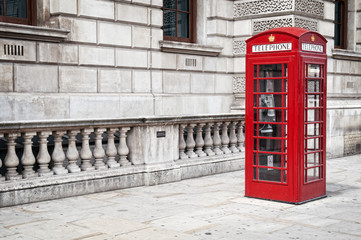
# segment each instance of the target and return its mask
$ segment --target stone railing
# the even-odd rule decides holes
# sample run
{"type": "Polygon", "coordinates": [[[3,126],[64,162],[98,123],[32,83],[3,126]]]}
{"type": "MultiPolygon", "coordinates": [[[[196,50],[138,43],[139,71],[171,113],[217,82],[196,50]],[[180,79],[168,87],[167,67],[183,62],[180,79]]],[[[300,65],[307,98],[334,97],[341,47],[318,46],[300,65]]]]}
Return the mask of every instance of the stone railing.
{"type": "Polygon", "coordinates": [[[137,119],[105,120],[20,122],[0,123],[0,206],[6,206],[37,201],[111,190],[115,189],[177,181],[182,179],[236,170],[243,168],[243,158],[244,145],[243,128],[244,116],[236,114],[219,115],[139,118],[137,119]]]}

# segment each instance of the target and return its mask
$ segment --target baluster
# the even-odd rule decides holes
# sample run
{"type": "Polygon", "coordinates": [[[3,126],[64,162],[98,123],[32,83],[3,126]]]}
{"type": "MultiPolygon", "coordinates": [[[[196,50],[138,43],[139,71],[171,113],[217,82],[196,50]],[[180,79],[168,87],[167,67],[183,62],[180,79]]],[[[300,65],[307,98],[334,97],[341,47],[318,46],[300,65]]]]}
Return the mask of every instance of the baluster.
{"type": "Polygon", "coordinates": [[[39,143],[39,152],[37,157],[37,161],[39,165],[38,173],[40,177],[41,176],[53,175],[53,173],[49,168],[49,164],[51,160],[50,154],[49,154],[47,146],[48,141],[47,140],[48,136],[52,133],[49,131],[38,132],[38,137],[40,138],[39,143]]]}
{"type": "Polygon", "coordinates": [[[238,124],[237,133],[237,143],[238,143],[237,145],[240,152],[244,151],[244,142],[243,125],[244,121],[240,121],[238,124]]]}
{"type": "Polygon", "coordinates": [[[23,145],[24,143],[24,149],[23,154],[21,159],[21,163],[22,163],[24,169],[22,173],[23,178],[30,178],[37,177],[37,175],[33,168],[36,161],[32,150],[32,139],[36,134],[36,132],[29,132],[21,134],[23,139],[24,139],[23,145]]]}
{"type": "Polygon", "coordinates": [[[188,124],[187,127],[187,134],[186,147],[187,151],[186,154],[187,154],[189,158],[194,158],[198,156],[194,153],[194,151],[195,143],[193,135],[193,128],[194,128],[196,124],[188,124]]]}
{"type": "Polygon", "coordinates": [[[211,135],[211,124],[209,123],[207,123],[205,127],[205,131],[204,146],[204,151],[208,156],[212,156],[216,154],[211,150],[212,144],[213,146],[213,141],[211,135]]]}
{"type": "MultiPolygon", "coordinates": [[[[5,180],[5,176],[4,178],[1,174],[0,177],[0,182],[6,181],[5,180]]],[[[0,157],[0,169],[2,166],[2,160],[0,157]]],[[[0,134],[0,139],[4,137],[4,135],[2,134],[0,134]]]]}
{"type": "Polygon", "coordinates": [[[121,165],[115,161],[115,158],[117,154],[117,150],[114,141],[114,133],[119,129],[115,128],[109,128],[107,132],[108,144],[107,142],[106,154],[108,158],[107,163],[108,167],[111,168],[119,167],[121,165]]]}
{"type": "Polygon", "coordinates": [[[7,139],[7,154],[5,158],[4,163],[7,168],[6,179],[9,180],[18,180],[22,178],[22,176],[18,174],[17,169],[17,168],[19,164],[19,160],[16,154],[15,149],[15,144],[16,146],[15,140],[16,140],[18,136],[19,135],[15,133],[11,133],[9,134],[5,134],[5,138],[7,139]]]}
{"type": "Polygon", "coordinates": [[[231,122],[230,127],[230,151],[231,149],[232,153],[236,153],[240,151],[239,150],[236,146],[237,142],[236,131],[235,133],[236,125],[235,127],[236,123],[237,122],[231,122]]]}
{"type": "Polygon", "coordinates": [[[69,161],[67,168],[68,169],[70,173],[80,172],[81,170],[77,164],[76,164],[79,157],[79,155],[78,151],[76,147],[76,136],[79,132],[80,131],[72,130],[70,131],[68,131],[67,134],[69,137],[68,144],[68,148],[66,154],[67,157],[69,161]]]}
{"type": "Polygon", "coordinates": [[[128,127],[123,127],[121,128],[120,129],[120,136],[118,149],[118,153],[120,156],[119,162],[121,166],[124,166],[131,165],[130,161],[128,161],[127,157],[129,153],[129,149],[127,145],[126,140],[127,135],[125,134],[131,129],[128,127]]]}
{"type": "Polygon", "coordinates": [[[213,142],[213,150],[216,155],[220,155],[224,153],[220,150],[221,143],[221,139],[219,133],[219,128],[221,124],[216,122],[214,125],[214,129],[213,142]]]}
{"type": "Polygon", "coordinates": [[[82,161],[81,168],[81,170],[86,171],[95,170],[95,168],[90,162],[90,161],[92,157],[92,153],[90,149],[89,142],[90,137],[88,136],[95,130],[94,129],[87,129],[83,129],[81,130],[82,138],[82,147],[80,152],[80,156],[82,161]]]}
{"type": "Polygon", "coordinates": [[[102,138],[103,140],[102,134],[107,130],[104,128],[97,128],[94,133],[95,133],[95,147],[93,153],[93,154],[95,158],[95,163],[94,165],[96,170],[103,169],[107,169],[107,167],[104,162],[105,153],[104,149],[102,145],[102,138]]]}
{"type": "Polygon", "coordinates": [[[228,128],[227,128],[229,124],[229,122],[224,122],[222,126],[222,137],[221,135],[222,146],[221,150],[222,150],[224,154],[226,154],[231,153],[231,152],[228,147],[229,141],[228,132],[228,128]]]}
{"type": "Polygon", "coordinates": [[[68,170],[63,166],[65,159],[65,154],[62,145],[62,139],[63,135],[67,132],[63,131],[55,131],[53,132],[54,140],[54,150],[52,154],[52,159],[54,163],[53,172],[57,175],[67,174],[68,172],[68,170]]]}
{"type": "Polygon", "coordinates": [[[186,143],[184,139],[184,128],[187,126],[184,124],[180,124],[179,127],[179,158],[182,159],[187,159],[188,157],[189,156],[185,154],[186,143]]]}
{"type": "Polygon", "coordinates": [[[195,153],[199,156],[197,157],[202,157],[206,156],[206,153],[202,150],[204,145],[204,142],[202,134],[202,129],[205,124],[202,123],[198,123],[197,125],[196,136],[196,151],[195,153]]]}

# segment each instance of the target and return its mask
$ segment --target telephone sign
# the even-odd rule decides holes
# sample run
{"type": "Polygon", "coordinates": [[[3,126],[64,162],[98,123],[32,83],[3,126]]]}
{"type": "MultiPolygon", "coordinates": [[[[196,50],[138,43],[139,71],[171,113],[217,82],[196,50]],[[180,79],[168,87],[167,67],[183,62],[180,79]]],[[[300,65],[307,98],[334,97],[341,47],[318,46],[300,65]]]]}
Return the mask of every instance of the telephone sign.
{"type": "Polygon", "coordinates": [[[324,37],[316,32],[298,28],[289,27],[267,30],[247,40],[246,73],[246,196],[295,203],[300,203],[319,198],[324,197],[326,193],[325,185],[326,129],[326,72],[327,68],[326,41],[324,37]]]}

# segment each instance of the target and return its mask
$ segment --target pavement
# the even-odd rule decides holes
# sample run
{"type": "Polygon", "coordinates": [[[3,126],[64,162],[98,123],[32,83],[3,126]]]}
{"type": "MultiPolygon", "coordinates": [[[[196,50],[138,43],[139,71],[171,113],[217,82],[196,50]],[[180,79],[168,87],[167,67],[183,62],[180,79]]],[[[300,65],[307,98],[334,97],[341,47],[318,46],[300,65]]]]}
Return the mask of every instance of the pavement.
{"type": "Polygon", "coordinates": [[[191,240],[205,240],[272,239],[361,239],[361,155],[327,160],[327,198],[314,201],[299,205],[290,204],[244,197],[244,171],[240,171],[187,180],[179,182],[160,185],[133,188],[88,195],[3,208],[0,209],[0,239],[24,239],[28,240],[49,239],[77,239],[96,240],[111,239],[170,240],[174,239],[191,240]]]}

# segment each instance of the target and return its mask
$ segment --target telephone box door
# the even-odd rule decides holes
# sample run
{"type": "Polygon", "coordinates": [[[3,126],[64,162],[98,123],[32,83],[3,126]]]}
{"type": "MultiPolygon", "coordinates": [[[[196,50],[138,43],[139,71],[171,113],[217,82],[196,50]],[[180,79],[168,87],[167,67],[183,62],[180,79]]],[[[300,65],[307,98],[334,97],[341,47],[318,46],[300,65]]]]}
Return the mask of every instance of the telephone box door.
{"type": "Polygon", "coordinates": [[[252,196],[266,199],[271,198],[277,200],[285,200],[292,201],[294,179],[291,178],[296,174],[289,173],[293,168],[293,159],[288,157],[289,152],[293,151],[292,146],[288,146],[288,133],[289,129],[288,122],[289,114],[293,114],[288,109],[288,97],[291,89],[295,89],[294,83],[288,79],[294,78],[294,57],[287,57],[275,59],[270,58],[264,58],[250,59],[248,68],[254,69],[247,72],[247,91],[253,92],[253,96],[247,95],[248,100],[247,103],[248,114],[246,134],[249,134],[248,139],[253,138],[253,142],[246,143],[252,145],[252,151],[246,151],[247,159],[253,159],[253,164],[247,164],[246,174],[247,188],[246,196],[252,196]]]}

